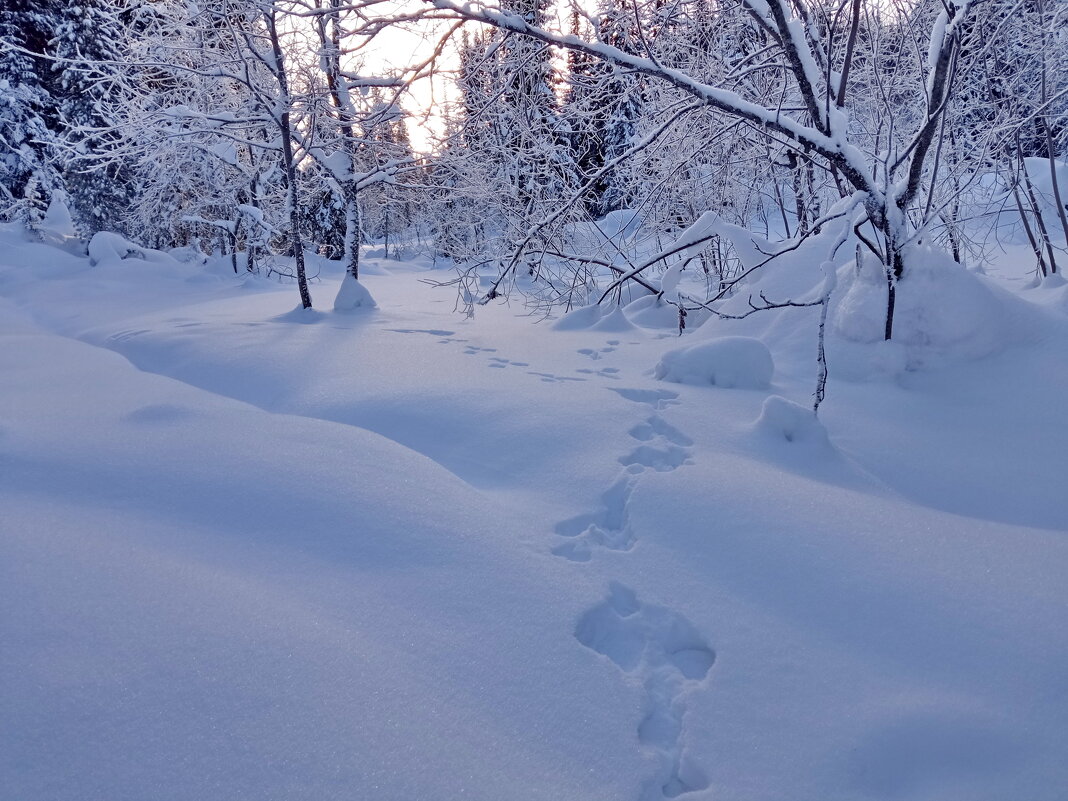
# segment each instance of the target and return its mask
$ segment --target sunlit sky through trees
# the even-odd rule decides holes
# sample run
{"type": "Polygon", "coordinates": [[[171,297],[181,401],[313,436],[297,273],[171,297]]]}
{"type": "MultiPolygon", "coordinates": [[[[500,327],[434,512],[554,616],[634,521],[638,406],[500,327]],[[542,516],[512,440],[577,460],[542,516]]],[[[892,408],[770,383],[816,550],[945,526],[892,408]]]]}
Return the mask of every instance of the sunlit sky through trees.
{"type": "MultiPolygon", "coordinates": [[[[419,151],[430,152],[433,148],[433,140],[443,132],[444,106],[455,98],[454,73],[460,36],[457,31],[443,49],[430,74],[414,81],[403,92],[401,103],[408,115],[407,124],[413,146],[419,151]]],[[[358,71],[368,75],[383,76],[408,69],[412,65],[429,57],[448,33],[451,24],[438,21],[422,21],[387,26],[364,46],[361,52],[362,64],[358,71]]],[[[415,1],[393,4],[383,4],[374,15],[385,18],[398,13],[411,13],[424,5],[415,1]]],[[[564,30],[562,20],[570,15],[573,2],[555,4],[550,10],[556,21],[555,27],[564,30]]],[[[591,13],[592,2],[581,2],[577,4],[585,15],[591,13]]],[[[471,33],[484,27],[474,22],[465,24],[465,29],[471,33]]]]}

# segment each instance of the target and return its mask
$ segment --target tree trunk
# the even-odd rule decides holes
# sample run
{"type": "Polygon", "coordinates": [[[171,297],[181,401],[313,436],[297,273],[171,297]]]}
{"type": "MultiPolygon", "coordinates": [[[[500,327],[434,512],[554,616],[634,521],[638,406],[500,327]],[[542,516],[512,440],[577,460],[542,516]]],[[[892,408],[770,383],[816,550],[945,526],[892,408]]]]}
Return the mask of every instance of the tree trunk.
{"type": "Polygon", "coordinates": [[[343,188],[343,193],[345,198],[346,216],[346,227],[344,241],[344,258],[347,272],[355,280],[359,280],[359,252],[360,248],[359,237],[360,214],[357,200],[358,194],[355,187],[347,183],[343,188]]]}
{"type": "Polygon", "coordinates": [[[290,112],[291,101],[281,48],[276,25],[275,12],[273,4],[265,16],[273,53],[275,76],[279,86],[281,111],[278,121],[282,143],[284,172],[287,184],[290,225],[290,238],[295,260],[299,295],[304,309],[312,308],[312,303],[306,277],[303,242],[300,233],[296,167],[292,142],[290,112]]]}

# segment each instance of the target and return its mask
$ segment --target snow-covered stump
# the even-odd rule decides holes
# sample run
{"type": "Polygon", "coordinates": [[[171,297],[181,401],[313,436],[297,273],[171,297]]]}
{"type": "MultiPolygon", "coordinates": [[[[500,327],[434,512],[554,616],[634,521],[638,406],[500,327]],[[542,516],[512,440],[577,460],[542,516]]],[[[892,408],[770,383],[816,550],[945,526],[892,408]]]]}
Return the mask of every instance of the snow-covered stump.
{"type": "Polygon", "coordinates": [[[830,451],[832,448],[825,428],[811,409],[776,395],[772,395],[764,400],[760,416],[754,425],[755,431],[773,441],[792,443],[818,451],[830,451]]]}
{"type": "Polygon", "coordinates": [[[45,241],[61,242],[77,237],[77,232],[69,209],[60,192],[56,192],[53,196],[42,220],[36,228],[37,231],[45,241]]]}
{"type": "Polygon", "coordinates": [[[349,273],[346,273],[334,302],[333,309],[337,312],[351,312],[361,309],[371,310],[377,308],[375,301],[366,287],[349,273]]]}

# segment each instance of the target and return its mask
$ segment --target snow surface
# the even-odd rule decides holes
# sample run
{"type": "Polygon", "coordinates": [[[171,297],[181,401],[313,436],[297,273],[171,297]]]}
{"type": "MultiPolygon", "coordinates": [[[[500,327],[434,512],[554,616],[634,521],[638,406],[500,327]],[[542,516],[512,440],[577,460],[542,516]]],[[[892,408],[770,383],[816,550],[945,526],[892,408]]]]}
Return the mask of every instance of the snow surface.
{"type": "Polygon", "coordinates": [[[359,281],[348,274],[342,281],[334,301],[333,308],[337,312],[353,311],[357,309],[374,309],[376,305],[374,300],[367,288],[359,281]]]}
{"type": "Polygon", "coordinates": [[[654,371],[655,377],[663,381],[701,386],[712,385],[724,388],[752,389],[759,390],[769,388],[774,370],[773,358],[766,345],[758,339],[749,337],[731,336],[698,343],[669,351],[662,356],[654,371]]]}
{"type": "MultiPolygon", "coordinates": [[[[1067,287],[1032,287],[1010,253],[989,278],[940,264],[900,287],[902,342],[868,342],[866,278],[843,260],[829,327],[830,388],[818,421],[811,416],[817,307],[708,323],[680,340],[670,328],[644,324],[657,305],[575,314],[575,326],[538,324],[514,306],[490,305],[466,320],[423,265],[396,262],[363,278],[379,306],[364,313],[294,312],[295,287],[233,274],[228,261],[182,261],[110,241],[99,264],[0,228],[0,799],[691,799],[695,801],[1063,799],[1068,776],[1068,504],[1064,490],[1068,330],[1067,287]],[[774,385],[748,391],[656,381],[651,370],[670,350],[720,342],[727,335],[761,340],[774,358],[774,385]],[[982,309],[952,311],[959,291],[982,309]]],[[[824,282],[818,261],[799,260],[761,282],[796,297],[824,282]]],[[[311,293],[324,309],[342,284],[342,267],[322,261],[311,293]]]]}
{"type": "Polygon", "coordinates": [[[62,241],[67,238],[77,236],[71,213],[63,197],[62,192],[58,192],[53,195],[48,207],[39,227],[39,232],[46,238],[62,241]]]}

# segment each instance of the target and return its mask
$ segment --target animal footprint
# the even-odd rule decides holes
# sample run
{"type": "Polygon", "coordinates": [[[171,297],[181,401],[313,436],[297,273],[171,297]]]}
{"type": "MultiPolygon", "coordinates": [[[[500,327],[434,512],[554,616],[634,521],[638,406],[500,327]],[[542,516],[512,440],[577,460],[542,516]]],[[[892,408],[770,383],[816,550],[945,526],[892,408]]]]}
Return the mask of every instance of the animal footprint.
{"type": "Polygon", "coordinates": [[[463,353],[466,355],[476,355],[483,352],[488,353],[493,353],[497,352],[497,348],[483,348],[469,345],[465,347],[463,353]]]}
{"type": "Polygon", "coordinates": [[[674,445],[668,445],[662,448],[650,445],[641,445],[628,454],[619,458],[619,462],[628,468],[632,468],[632,472],[639,472],[646,467],[659,472],[668,472],[688,463],[689,451],[674,445]]]}
{"type": "Polygon", "coordinates": [[[633,479],[629,476],[623,476],[602,495],[602,508],[597,512],[580,515],[561,522],[556,527],[556,534],[573,540],[551,549],[553,554],[575,561],[587,561],[592,558],[592,548],[600,547],[618,551],[629,551],[636,541],[629,522],[628,506],[633,487],[633,479]]]}
{"type": "Polygon", "coordinates": [[[575,372],[594,375],[604,378],[618,379],[619,368],[604,368],[597,370],[586,368],[578,368],[575,372]]]}
{"type": "Polygon", "coordinates": [[[530,364],[525,362],[510,361],[509,359],[498,357],[490,357],[490,362],[489,367],[494,368],[504,368],[510,366],[526,367],[530,364]]]}
{"type": "Polygon", "coordinates": [[[677,392],[659,389],[651,390],[647,389],[619,388],[610,388],[615,392],[627,400],[652,406],[656,410],[662,410],[670,406],[679,404],[677,392]]]}
{"type": "Polygon", "coordinates": [[[147,330],[130,330],[128,331],[118,332],[108,337],[108,342],[122,342],[151,333],[147,330]]]}
{"type": "Polygon", "coordinates": [[[648,468],[661,472],[671,471],[689,462],[690,452],[689,447],[694,443],[691,439],[673,427],[657,415],[651,415],[646,421],[635,426],[629,432],[631,437],[643,443],[628,454],[620,458],[619,462],[625,466],[633,473],[638,473],[648,468]]]}
{"type": "Polygon", "coordinates": [[[529,375],[532,375],[540,378],[542,382],[551,383],[559,383],[569,381],[573,382],[578,381],[585,381],[588,379],[584,378],[565,376],[559,376],[551,373],[532,371],[527,371],[529,375]]]}
{"type": "Polygon", "coordinates": [[[715,653],[693,625],[679,613],[657,605],[641,603],[632,590],[616,582],[610,582],[608,598],[582,615],[576,626],[575,637],[584,646],[606,657],[625,673],[642,677],[644,690],[643,715],[636,730],[639,743],[659,756],[660,768],[644,789],[642,798],[648,801],[670,798],[705,789],[709,784],[707,775],[686,751],[684,744],[685,714],[684,691],[706,680],[716,658],[715,653]]]}
{"type": "Polygon", "coordinates": [[[614,352],[617,348],[613,346],[620,344],[618,340],[610,340],[607,347],[599,348],[601,349],[585,348],[580,349],[576,352],[593,360],[597,360],[602,358],[602,354],[606,354],[614,352]]]}
{"type": "Polygon", "coordinates": [[[630,436],[639,441],[647,442],[659,436],[672,444],[684,447],[693,446],[693,440],[665,421],[657,415],[653,415],[644,422],[637,425],[629,431],[630,436]]]}
{"type": "Polygon", "coordinates": [[[399,329],[387,329],[388,331],[396,333],[413,334],[424,334],[442,338],[447,337],[452,337],[456,332],[450,330],[432,329],[413,329],[401,328],[399,329]]]}

